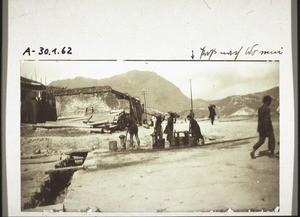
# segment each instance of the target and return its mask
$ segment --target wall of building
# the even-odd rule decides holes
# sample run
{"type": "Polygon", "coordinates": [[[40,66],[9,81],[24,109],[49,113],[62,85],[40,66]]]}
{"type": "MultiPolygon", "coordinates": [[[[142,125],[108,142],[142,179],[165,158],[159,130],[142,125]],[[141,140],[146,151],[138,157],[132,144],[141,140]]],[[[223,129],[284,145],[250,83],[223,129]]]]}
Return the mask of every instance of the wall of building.
{"type": "Polygon", "coordinates": [[[31,99],[34,98],[39,95],[37,91],[29,90],[21,90],[21,123],[37,123],[37,102],[31,99]]]}
{"type": "Polygon", "coordinates": [[[113,110],[118,109],[122,109],[129,110],[130,106],[129,101],[122,99],[118,99],[116,95],[110,92],[106,92],[106,93],[84,94],[71,95],[57,96],[55,97],[56,101],[57,114],[59,118],[60,117],[71,116],[84,115],[87,107],[90,111],[93,107],[94,113],[104,112],[113,110]]]}

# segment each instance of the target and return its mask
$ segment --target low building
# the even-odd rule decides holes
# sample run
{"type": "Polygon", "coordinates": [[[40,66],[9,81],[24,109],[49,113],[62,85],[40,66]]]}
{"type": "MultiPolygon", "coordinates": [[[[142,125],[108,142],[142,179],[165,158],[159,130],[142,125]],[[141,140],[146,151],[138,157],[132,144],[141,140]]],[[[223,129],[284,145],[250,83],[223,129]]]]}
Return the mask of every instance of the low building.
{"type": "Polygon", "coordinates": [[[43,123],[47,121],[57,121],[56,108],[55,103],[54,96],[47,92],[46,86],[39,82],[23,77],[21,77],[21,115],[21,123],[43,123]]]}
{"type": "Polygon", "coordinates": [[[140,101],[140,100],[130,96],[129,94],[120,92],[113,89],[109,86],[95,86],[97,87],[74,88],[73,89],[53,87],[47,87],[47,91],[55,96],[56,108],[58,117],[62,117],[84,115],[93,113],[96,114],[108,112],[115,110],[122,109],[131,114],[131,116],[135,117],[136,120],[140,125],[142,120],[143,106],[140,101]]]}

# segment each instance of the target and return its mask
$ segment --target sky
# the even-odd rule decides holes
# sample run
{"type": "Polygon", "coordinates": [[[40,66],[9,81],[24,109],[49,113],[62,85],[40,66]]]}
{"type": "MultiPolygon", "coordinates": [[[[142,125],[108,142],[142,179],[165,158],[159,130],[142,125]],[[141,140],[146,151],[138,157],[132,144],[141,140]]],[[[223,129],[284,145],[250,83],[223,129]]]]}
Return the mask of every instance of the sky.
{"type": "MultiPolygon", "coordinates": [[[[113,59],[181,59],[190,60],[191,51],[195,51],[195,59],[199,59],[200,53],[200,48],[206,46],[208,50],[215,48],[219,51],[237,50],[243,45],[243,53],[239,56],[239,60],[278,60],[279,56],[244,55],[245,48],[258,44],[258,50],[277,50],[283,46],[283,52],[287,48],[282,33],[288,31],[288,26],[284,25],[288,16],[282,16],[282,11],[286,11],[289,6],[284,0],[225,0],[208,0],[204,1],[194,0],[187,1],[177,0],[131,0],[127,1],[113,0],[109,1],[101,0],[59,0],[55,1],[39,0],[14,0],[10,5],[11,9],[10,14],[10,43],[16,48],[9,53],[13,57],[23,53],[27,47],[38,50],[39,47],[60,49],[65,46],[72,47],[72,56],[63,55],[51,56],[32,54],[22,55],[22,59],[113,59]]],[[[80,76],[100,79],[123,73],[132,70],[142,70],[153,71],[174,84],[186,95],[190,97],[189,88],[189,79],[192,79],[193,97],[209,100],[218,99],[231,95],[251,93],[265,90],[279,85],[279,64],[262,62],[178,62],[142,62],[81,62],[68,61],[62,62],[48,61],[38,62],[22,62],[21,67],[21,75],[34,78],[41,79],[48,84],[54,80],[70,78],[80,76]]],[[[219,60],[220,56],[215,56],[214,60],[219,60]]],[[[16,63],[12,67],[19,67],[16,63]]],[[[225,59],[234,59],[226,56],[225,59]]],[[[11,71],[18,71],[14,68],[11,71]]]]}
{"type": "Polygon", "coordinates": [[[146,71],[154,72],[172,83],[176,86],[188,97],[190,97],[190,78],[192,85],[193,99],[199,98],[207,100],[212,100],[224,98],[231,95],[236,95],[245,94],[263,91],[279,85],[279,62],[230,62],[222,61],[216,62],[202,61],[166,62],[152,61],[148,62],[140,61],[131,62],[121,61],[114,62],[90,61],[21,61],[21,76],[36,80],[44,84],[48,84],[55,80],[60,80],[78,77],[83,77],[97,79],[107,78],[133,70],[146,71]]]}

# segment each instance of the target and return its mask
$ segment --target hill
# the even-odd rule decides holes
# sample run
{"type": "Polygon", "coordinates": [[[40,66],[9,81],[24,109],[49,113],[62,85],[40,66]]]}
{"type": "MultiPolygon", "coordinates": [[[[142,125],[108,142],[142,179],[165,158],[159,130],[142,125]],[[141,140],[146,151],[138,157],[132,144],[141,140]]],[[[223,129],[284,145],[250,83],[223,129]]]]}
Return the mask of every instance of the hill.
{"type": "MultiPolygon", "coordinates": [[[[202,106],[198,107],[195,107],[194,112],[196,117],[200,118],[204,118],[209,116],[208,108],[207,108],[209,104],[215,104],[216,108],[217,116],[221,117],[234,116],[254,116],[257,114],[257,110],[262,104],[262,98],[266,95],[270,95],[273,99],[271,106],[271,111],[273,112],[272,116],[277,116],[276,111],[279,104],[279,87],[274,87],[274,88],[261,92],[243,95],[237,95],[229,96],[223,99],[211,101],[207,101],[202,102],[202,106]]],[[[185,110],[179,113],[183,117],[189,115],[189,110],[185,110]]]]}
{"type": "Polygon", "coordinates": [[[144,98],[141,92],[143,89],[147,90],[146,99],[146,104],[147,108],[155,109],[164,112],[170,111],[179,112],[185,109],[190,107],[190,102],[189,98],[184,95],[180,90],[180,89],[170,82],[153,72],[143,71],[135,71],[137,70],[118,75],[104,79],[92,79],[80,77],[77,77],[73,79],[68,79],[64,80],[54,81],[49,85],[51,86],[73,88],[87,87],[96,86],[110,86],[114,89],[123,92],[127,92],[132,96],[140,99],[144,104],[144,98]]]}
{"type": "MultiPolygon", "coordinates": [[[[144,98],[141,92],[143,89],[147,90],[146,99],[146,105],[149,110],[147,111],[153,111],[158,110],[162,112],[173,111],[179,113],[181,117],[185,117],[189,114],[190,108],[190,99],[182,93],[180,89],[170,82],[153,72],[145,71],[140,71],[134,70],[123,74],[104,79],[93,79],[81,77],[77,77],[73,79],[69,79],[54,81],[49,86],[75,88],[98,86],[110,86],[114,89],[122,92],[126,92],[135,97],[140,99],[144,104],[144,98]]],[[[208,108],[209,104],[215,104],[217,115],[221,117],[232,116],[252,116],[256,115],[258,109],[261,105],[261,100],[264,95],[268,95],[272,96],[273,100],[271,107],[274,114],[279,104],[279,87],[274,87],[274,88],[261,92],[244,95],[239,95],[229,96],[223,99],[211,101],[206,101],[202,99],[193,99],[194,111],[196,117],[201,118],[208,117],[208,108]]]]}

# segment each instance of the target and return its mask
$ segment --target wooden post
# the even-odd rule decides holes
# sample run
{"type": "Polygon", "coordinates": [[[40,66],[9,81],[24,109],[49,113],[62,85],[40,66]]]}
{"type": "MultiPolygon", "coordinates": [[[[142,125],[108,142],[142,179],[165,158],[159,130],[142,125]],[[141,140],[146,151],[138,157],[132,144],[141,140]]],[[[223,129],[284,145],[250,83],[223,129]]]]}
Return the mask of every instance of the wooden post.
{"type": "Polygon", "coordinates": [[[192,95],[192,91],[191,78],[190,81],[190,88],[191,102],[191,109],[193,112],[193,104],[192,95]]]}

